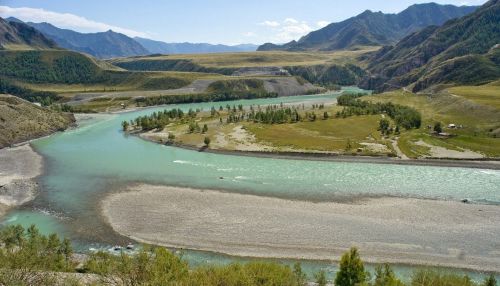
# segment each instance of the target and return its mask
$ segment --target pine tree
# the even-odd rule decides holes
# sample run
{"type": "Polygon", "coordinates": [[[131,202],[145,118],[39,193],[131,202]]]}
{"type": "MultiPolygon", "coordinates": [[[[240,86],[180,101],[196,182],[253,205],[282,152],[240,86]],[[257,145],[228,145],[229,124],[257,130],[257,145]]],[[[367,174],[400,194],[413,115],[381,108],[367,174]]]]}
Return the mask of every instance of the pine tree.
{"type": "Polygon", "coordinates": [[[354,286],[365,282],[367,274],[366,274],[363,262],[360,258],[357,248],[353,247],[349,251],[342,255],[339,267],[335,280],[335,286],[354,286]]]}
{"type": "Polygon", "coordinates": [[[123,121],[122,124],[123,131],[127,131],[129,126],[129,125],[128,121],[123,121]]]}

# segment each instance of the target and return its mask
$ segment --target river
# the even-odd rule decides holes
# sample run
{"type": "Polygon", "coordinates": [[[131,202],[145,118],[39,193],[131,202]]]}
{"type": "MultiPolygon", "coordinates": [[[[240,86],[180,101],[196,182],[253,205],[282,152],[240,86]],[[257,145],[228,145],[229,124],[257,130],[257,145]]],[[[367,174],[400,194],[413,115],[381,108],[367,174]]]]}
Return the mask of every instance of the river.
{"type": "MultiPolygon", "coordinates": [[[[227,155],[204,153],[155,144],[133,136],[127,136],[121,130],[120,122],[167,108],[153,107],[136,111],[105,115],[81,121],[79,127],[45,138],[34,141],[31,146],[44,157],[44,174],[38,179],[42,190],[33,202],[11,212],[5,218],[5,223],[29,225],[34,222],[45,233],[54,232],[71,237],[80,250],[110,246],[128,240],[113,232],[101,217],[99,201],[107,193],[119,190],[131,182],[137,182],[198,188],[219,189],[236,192],[284,198],[318,201],[335,200],[357,196],[390,196],[458,200],[466,198],[478,203],[500,204],[500,171],[476,169],[383,164],[331,162],[243,157],[227,155]]],[[[230,104],[259,105],[286,103],[313,103],[334,101],[340,93],[333,93],[328,95],[302,96],[214,103],[205,103],[173,105],[168,108],[197,109],[209,110],[213,106],[230,104]]],[[[200,252],[187,252],[185,256],[193,264],[228,260],[227,256],[200,252]]],[[[308,267],[315,270],[319,267],[331,267],[328,263],[310,263],[308,267]]]]}

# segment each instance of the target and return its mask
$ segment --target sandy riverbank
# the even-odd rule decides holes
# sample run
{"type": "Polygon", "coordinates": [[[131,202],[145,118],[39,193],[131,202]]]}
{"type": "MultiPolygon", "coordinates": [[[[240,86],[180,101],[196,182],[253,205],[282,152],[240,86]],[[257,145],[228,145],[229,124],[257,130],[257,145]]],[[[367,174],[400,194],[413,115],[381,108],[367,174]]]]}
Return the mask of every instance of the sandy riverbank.
{"type": "Polygon", "coordinates": [[[28,143],[17,147],[0,149],[0,216],[11,207],[18,206],[31,200],[35,197],[38,186],[34,179],[42,173],[42,157],[34,151],[28,143]]]}
{"type": "Polygon", "coordinates": [[[395,198],[365,199],[353,204],[347,204],[330,202],[316,203],[212,191],[160,186],[139,185],[130,187],[128,192],[116,193],[108,196],[102,203],[103,214],[113,228],[119,233],[142,242],[173,247],[211,251],[240,256],[295,258],[322,260],[336,260],[343,251],[354,245],[360,248],[365,259],[370,262],[384,262],[414,264],[428,264],[452,267],[494,271],[500,269],[500,253],[498,237],[500,237],[500,206],[464,204],[459,202],[395,198]]]}

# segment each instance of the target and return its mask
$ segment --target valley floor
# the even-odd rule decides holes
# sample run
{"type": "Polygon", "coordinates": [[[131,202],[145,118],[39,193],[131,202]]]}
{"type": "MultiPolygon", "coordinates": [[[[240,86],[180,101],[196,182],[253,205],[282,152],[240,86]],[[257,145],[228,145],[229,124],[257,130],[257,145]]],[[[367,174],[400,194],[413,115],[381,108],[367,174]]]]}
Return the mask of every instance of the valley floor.
{"type": "Polygon", "coordinates": [[[133,185],[128,191],[109,195],[102,203],[103,214],[115,231],[138,241],[178,248],[196,249],[224,253],[238,256],[327,260],[337,258],[348,246],[358,246],[369,262],[379,263],[384,262],[423,265],[429,264],[486,271],[495,271],[500,269],[498,246],[500,210],[497,206],[468,204],[458,202],[400,198],[362,198],[349,202],[325,202],[317,203],[214,191],[150,185],[133,185]]]}
{"type": "MultiPolygon", "coordinates": [[[[335,116],[344,108],[331,101],[317,103],[316,108],[309,103],[292,105],[293,108],[298,108],[303,118],[312,113],[318,118],[314,120],[303,120],[297,123],[269,124],[255,123],[250,120],[242,120],[235,122],[226,122],[231,111],[214,102],[215,115],[208,112],[200,112],[190,121],[172,121],[164,128],[141,132],[133,125],[133,132],[139,132],[141,137],[154,142],[172,144],[180,147],[203,150],[208,152],[231,153],[260,156],[265,153],[299,157],[334,157],[339,155],[348,156],[352,159],[375,156],[385,162],[390,158],[427,160],[436,164],[447,166],[446,160],[458,161],[452,164],[467,166],[481,165],[486,168],[493,168],[485,165],[498,165],[500,153],[499,136],[500,111],[494,105],[475,101],[465,97],[450,94],[446,91],[438,94],[414,94],[404,91],[396,91],[382,94],[362,97],[366,101],[380,103],[393,103],[414,108],[422,114],[422,125],[419,129],[403,130],[397,134],[383,135],[379,130],[379,122],[389,116],[382,114],[341,117],[335,116]],[[439,136],[433,132],[432,128],[437,121],[442,125],[445,136],[439,136]],[[193,121],[199,126],[207,125],[207,131],[203,132],[189,130],[193,121]],[[209,148],[204,146],[204,137],[210,138],[209,148]],[[452,129],[447,125],[458,126],[452,129]],[[468,161],[483,162],[477,164],[468,161]]],[[[480,97],[485,89],[494,98],[492,90],[499,91],[498,85],[477,87],[477,93],[467,93],[469,97],[480,97]]],[[[243,114],[249,110],[244,110],[233,114],[243,114]]],[[[455,88],[454,93],[463,89],[455,88]]],[[[392,127],[394,122],[389,117],[392,127]]]]}

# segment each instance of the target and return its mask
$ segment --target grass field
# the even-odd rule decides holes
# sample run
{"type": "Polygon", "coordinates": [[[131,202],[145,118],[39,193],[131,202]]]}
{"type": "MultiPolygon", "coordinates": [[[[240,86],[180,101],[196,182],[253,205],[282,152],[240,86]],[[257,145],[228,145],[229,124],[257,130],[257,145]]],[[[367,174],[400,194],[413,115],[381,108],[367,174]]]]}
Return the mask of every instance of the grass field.
{"type": "MultiPolygon", "coordinates": [[[[500,110],[482,104],[478,104],[476,100],[470,100],[459,96],[455,96],[445,93],[432,95],[414,94],[408,92],[398,91],[364,97],[363,99],[375,102],[392,102],[398,104],[414,107],[421,112],[423,123],[420,129],[409,132],[403,132],[398,142],[400,149],[409,157],[414,158],[426,154],[427,148],[414,144],[421,140],[431,145],[443,147],[453,150],[459,150],[466,149],[482,153],[488,156],[496,157],[500,157],[500,139],[498,135],[500,127],[500,110]],[[427,126],[433,126],[435,122],[441,122],[444,127],[444,131],[458,136],[445,139],[439,138],[429,135],[430,131],[427,126]],[[463,128],[457,129],[446,129],[447,124],[463,125],[463,128]]],[[[489,89],[489,87],[470,87],[470,89],[476,88],[481,89],[489,89]]],[[[477,100],[484,101],[489,101],[477,95],[477,100]]],[[[465,90],[465,88],[459,88],[459,90],[465,90]]]]}
{"type": "Polygon", "coordinates": [[[450,94],[454,94],[463,97],[480,104],[494,107],[500,110],[500,80],[495,82],[487,85],[477,86],[462,86],[450,88],[447,90],[450,94]]]}
{"type": "Polygon", "coordinates": [[[382,137],[378,128],[381,115],[356,116],[345,118],[335,118],[334,114],[342,108],[336,106],[328,106],[320,110],[309,107],[299,112],[303,115],[306,112],[315,112],[318,117],[314,122],[306,120],[296,123],[274,124],[262,124],[245,120],[235,123],[226,123],[228,113],[225,109],[213,117],[207,112],[199,113],[195,120],[201,128],[206,123],[209,131],[205,133],[188,133],[188,121],[184,122],[172,123],[161,132],[154,131],[147,134],[148,138],[159,141],[165,142],[170,131],[175,135],[175,142],[201,147],[205,136],[211,137],[211,147],[218,149],[248,151],[283,151],[306,152],[331,152],[343,154],[372,155],[395,155],[390,141],[382,137]],[[326,110],[331,116],[327,119],[321,117],[326,110]],[[218,119],[222,117],[222,123],[218,119]]]}
{"type": "Polygon", "coordinates": [[[294,149],[343,152],[356,152],[356,148],[363,147],[360,142],[365,142],[386,145],[380,138],[380,133],[377,129],[381,117],[377,114],[372,116],[360,116],[345,118],[333,118],[325,120],[317,120],[313,122],[302,122],[294,124],[277,124],[273,125],[255,124],[248,124],[247,129],[260,141],[270,143],[274,146],[283,147],[288,147],[294,149]]]}
{"type": "Polygon", "coordinates": [[[139,60],[189,60],[196,64],[207,67],[228,68],[251,67],[276,66],[304,66],[336,63],[334,64],[358,63],[356,58],[364,53],[378,49],[378,47],[367,47],[367,48],[354,51],[318,52],[288,52],[280,51],[258,52],[226,53],[203,54],[170,55],[147,57],[137,57],[111,60],[109,63],[139,60]]]}

